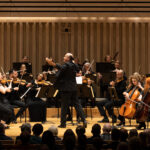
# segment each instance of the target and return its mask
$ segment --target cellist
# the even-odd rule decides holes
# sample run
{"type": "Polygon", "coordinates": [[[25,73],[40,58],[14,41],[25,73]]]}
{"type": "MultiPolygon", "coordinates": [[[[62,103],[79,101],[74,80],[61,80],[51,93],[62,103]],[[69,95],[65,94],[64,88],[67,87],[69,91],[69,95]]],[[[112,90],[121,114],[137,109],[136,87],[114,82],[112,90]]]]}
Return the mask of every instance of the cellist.
{"type": "MultiPolygon", "coordinates": [[[[132,112],[136,112],[136,103],[137,103],[142,100],[142,92],[144,89],[142,85],[141,84],[141,79],[140,75],[136,73],[135,75],[135,73],[129,77],[129,84],[128,88],[126,92],[123,92],[123,96],[124,95],[126,99],[126,103],[125,101],[126,104],[128,99],[130,103],[131,102],[134,104],[131,106],[135,106],[131,109],[135,109],[131,112],[133,116],[133,118],[134,118],[135,113],[132,112]]],[[[125,105],[124,103],[121,107],[120,112],[120,116],[122,113],[121,114],[122,108],[126,111],[128,110],[128,105],[123,108],[123,105],[125,105]]],[[[142,127],[141,126],[145,127],[145,124],[141,124],[138,126],[142,127]]],[[[129,116],[130,114],[128,116],[124,115],[124,117],[131,118],[131,116],[129,116]]],[[[125,112],[124,113],[125,115],[125,112]]]]}

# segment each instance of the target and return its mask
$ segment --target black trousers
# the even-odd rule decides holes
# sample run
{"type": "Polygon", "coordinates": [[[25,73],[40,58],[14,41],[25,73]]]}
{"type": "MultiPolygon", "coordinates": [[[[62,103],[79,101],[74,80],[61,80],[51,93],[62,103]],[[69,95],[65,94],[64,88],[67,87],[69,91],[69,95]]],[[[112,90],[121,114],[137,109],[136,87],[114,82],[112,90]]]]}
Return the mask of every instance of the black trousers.
{"type": "MultiPolygon", "coordinates": [[[[104,106],[108,112],[109,116],[116,118],[115,114],[114,116],[113,107],[115,106],[119,107],[125,102],[122,100],[110,100],[106,99],[108,100],[103,100],[99,102],[97,102],[97,106],[99,111],[102,116],[104,116],[104,118],[107,118],[106,111],[105,113],[104,106]]],[[[123,118],[123,117],[119,115],[119,116],[118,120],[119,118],[122,122],[123,118]]]]}
{"type": "Polygon", "coordinates": [[[19,107],[20,107],[20,108],[15,117],[16,120],[22,113],[23,115],[23,113],[27,107],[24,102],[23,102],[19,100],[13,100],[12,102],[11,100],[11,105],[15,105],[19,107]]]}
{"type": "Polygon", "coordinates": [[[77,96],[77,91],[71,91],[67,92],[63,92],[59,93],[61,94],[61,125],[66,125],[66,117],[68,110],[69,106],[71,105],[75,107],[76,111],[79,115],[80,116],[82,121],[84,122],[85,120],[85,118],[83,110],[79,100],[77,96]]]}
{"type": "Polygon", "coordinates": [[[15,119],[14,111],[12,106],[10,104],[7,99],[3,99],[0,103],[0,120],[6,121],[7,124],[8,122],[8,124],[13,120],[15,119]]]}

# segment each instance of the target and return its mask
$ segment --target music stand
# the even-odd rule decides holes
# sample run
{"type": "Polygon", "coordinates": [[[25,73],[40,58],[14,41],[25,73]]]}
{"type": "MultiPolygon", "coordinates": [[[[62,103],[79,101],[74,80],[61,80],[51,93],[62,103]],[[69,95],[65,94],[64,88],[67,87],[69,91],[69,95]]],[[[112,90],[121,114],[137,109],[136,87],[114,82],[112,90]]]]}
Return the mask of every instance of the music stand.
{"type": "Polygon", "coordinates": [[[56,81],[56,75],[54,74],[47,74],[47,81],[49,81],[54,84],[56,81]]]}
{"type": "MultiPolygon", "coordinates": [[[[89,99],[93,100],[95,98],[92,86],[88,86],[87,84],[81,84],[83,85],[78,85],[78,97],[82,99],[89,99]]],[[[91,111],[91,120],[92,118],[92,109],[91,111]]],[[[87,113],[87,108],[86,110],[86,115],[87,113]]]]}
{"type": "Polygon", "coordinates": [[[114,64],[110,63],[102,62],[97,62],[96,65],[96,72],[105,73],[111,72],[115,69],[114,64]]]}

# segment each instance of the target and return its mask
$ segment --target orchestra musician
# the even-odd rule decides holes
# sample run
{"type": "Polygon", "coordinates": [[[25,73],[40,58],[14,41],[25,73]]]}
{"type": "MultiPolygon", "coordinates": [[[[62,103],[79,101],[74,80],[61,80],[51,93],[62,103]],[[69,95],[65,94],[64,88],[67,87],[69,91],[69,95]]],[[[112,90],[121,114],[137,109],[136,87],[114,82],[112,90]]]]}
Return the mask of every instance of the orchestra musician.
{"type": "Polygon", "coordinates": [[[3,77],[1,73],[0,74],[0,120],[6,122],[4,123],[8,124],[15,120],[15,116],[14,113],[13,108],[10,104],[8,100],[8,94],[12,92],[12,91],[17,89],[13,88],[13,90],[11,87],[7,87],[4,83],[5,82],[1,82],[3,81],[3,77]]]}
{"type": "MultiPolygon", "coordinates": [[[[130,76],[129,81],[129,85],[127,91],[122,94],[124,95],[126,100],[131,99],[133,98],[131,97],[135,95],[133,94],[137,91],[135,90],[138,90],[139,94],[136,98],[135,100],[136,102],[140,102],[142,99],[142,93],[144,89],[142,85],[141,84],[141,77],[139,73],[134,73],[134,74],[130,76]]],[[[142,127],[146,128],[145,122],[139,122],[139,127],[138,125],[137,129],[141,129],[142,127]]]]}
{"type": "Polygon", "coordinates": [[[15,122],[17,122],[17,118],[21,115],[22,115],[25,110],[27,107],[25,103],[26,102],[24,102],[20,100],[20,96],[24,91],[24,87],[22,86],[25,86],[25,82],[22,82],[18,77],[18,72],[15,70],[12,71],[14,72],[10,71],[10,73],[9,77],[12,78],[12,82],[11,85],[12,83],[12,88],[16,89],[12,91],[9,95],[9,101],[11,105],[14,105],[20,107],[20,108],[15,117],[14,123],[15,122]]]}
{"type": "Polygon", "coordinates": [[[56,77],[55,87],[59,90],[61,97],[61,123],[59,127],[61,128],[65,128],[66,126],[66,117],[68,109],[68,107],[72,104],[74,105],[77,112],[81,118],[82,122],[83,122],[83,126],[87,127],[87,122],[86,122],[84,114],[80,103],[77,96],[77,90],[76,77],[76,73],[79,72],[78,66],[77,65],[73,63],[73,55],[70,53],[66,53],[64,57],[64,64],[62,65],[55,64],[51,59],[47,58],[46,59],[46,60],[49,64],[54,66],[55,67],[59,69],[59,70],[56,75],[57,79],[56,77]]]}
{"type": "MultiPolygon", "coordinates": [[[[117,120],[117,118],[114,114],[113,110],[113,106],[121,106],[124,102],[124,98],[123,93],[126,89],[126,80],[124,80],[123,75],[123,73],[124,75],[123,70],[118,70],[116,73],[116,81],[112,81],[110,82],[110,86],[115,87],[116,91],[117,94],[119,99],[117,100],[112,101],[111,97],[105,100],[98,102],[97,101],[97,106],[100,113],[104,118],[100,121],[97,122],[109,122],[108,116],[107,116],[105,111],[104,108],[105,107],[108,112],[109,116],[112,117],[112,121],[114,124],[117,120]]],[[[122,121],[120,122],[123,122],[122,116],[121,118],[119,117],[118,119],[122,121]]]]}
{"type": "Polygon", "coordinates": [[[32,87],[28,95],[27,101],[29,106],[29,109],[30,121],[40,121],[44,123],[46,122],[46,100],[43,98],[39,98],[37,94],[37,93],[43,85],[49,85],[44,79],[43,75],[44,74],[40,73],[36,76],[38,77],[30,83],[30,87],[32,87]]]}

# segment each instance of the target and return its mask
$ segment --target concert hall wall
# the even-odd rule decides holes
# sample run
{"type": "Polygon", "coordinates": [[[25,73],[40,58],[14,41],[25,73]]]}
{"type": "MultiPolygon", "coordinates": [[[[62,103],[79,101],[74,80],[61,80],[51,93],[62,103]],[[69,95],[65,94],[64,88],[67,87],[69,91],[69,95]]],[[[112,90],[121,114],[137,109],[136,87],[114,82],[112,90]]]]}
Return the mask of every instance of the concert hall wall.
{"type": "Polygon", "coordinates": [[[79,58],[82,63],[87,57],[91,61],[94,59],[95,62],[99,62],[104,61],[104,56],[107,54],[111,54],[112,56],[118,51],[120,56],[118,57],[121,62],[123,68],[126,72],[128,76],[129,75],[136,71],[139,71],[143,74],[150,72],[150,30],[150,19],[128,18],[118,18],[116,19],[112,17],[108,18],[92,18],[84,17],[82,18],[63,18],[65,19],[49,18],[42,19],[34,18],[22,18],[0,19],[0,65],[5,69],[3,70],[8,71],[12,65],[12,61],[13,62],[21,61],[22,57],[25,55],[29,56],[32,66],[34,75],[39,72],[41,72],[41,67],[45,62],[45,57],[53,57],[56,62],[62,62],[64,54],[69,51],[79,58]]]}

